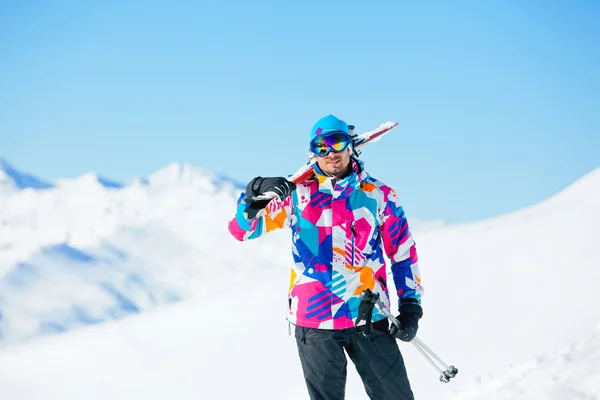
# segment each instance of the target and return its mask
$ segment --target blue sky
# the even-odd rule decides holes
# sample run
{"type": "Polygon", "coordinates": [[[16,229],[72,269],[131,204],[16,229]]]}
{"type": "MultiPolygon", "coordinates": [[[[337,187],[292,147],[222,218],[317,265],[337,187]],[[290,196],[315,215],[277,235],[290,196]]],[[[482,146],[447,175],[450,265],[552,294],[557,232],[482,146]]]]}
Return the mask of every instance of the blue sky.
{"type": "Polygon", "coordinates": [[[188,162],[246,181],[257,175],[268,176],[291,174],[305,162],[309,129],[319,117],[332,113],[365,131],[389,120],[400,121],[397,129],[362,153],[369,173],[398,190],[410,218],[469,221],[509,212],[542,201],[600,165],[600,0],[409,1],[197,2],[138,1],[72,2],[10,1],[0,2],[0,155],[19,168],[47,179],[74,177],[91,170],[120,181],[150,174],[171,161],[188,162]]]}

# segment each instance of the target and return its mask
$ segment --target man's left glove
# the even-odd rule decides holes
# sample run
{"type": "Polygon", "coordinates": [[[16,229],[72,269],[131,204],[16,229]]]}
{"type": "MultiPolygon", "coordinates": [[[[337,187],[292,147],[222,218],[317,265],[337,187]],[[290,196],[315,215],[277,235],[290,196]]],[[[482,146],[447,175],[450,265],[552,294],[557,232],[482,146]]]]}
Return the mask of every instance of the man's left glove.
{"type": "Polygon", "coordinates": [[[417,304],[403,304],[400,308],[400,313],[397,317],[397,319],[400,323],[400,329],[398,330],[394,324],[391,323],[390,334],[396,338],[406,342],[409,342],[415,338],[418,330],[418,320],[422,317],[423,313],[421,306],[417,304]]]}

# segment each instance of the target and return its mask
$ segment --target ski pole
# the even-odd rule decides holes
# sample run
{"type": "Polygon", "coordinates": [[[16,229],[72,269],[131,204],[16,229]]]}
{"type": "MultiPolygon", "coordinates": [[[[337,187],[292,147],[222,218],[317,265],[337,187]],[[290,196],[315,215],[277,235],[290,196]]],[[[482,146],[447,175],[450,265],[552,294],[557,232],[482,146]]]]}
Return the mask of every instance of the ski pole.
{"type": "MultiPolygon", "coordinates": [[[[440,382],[448,383],[451,378],[455,377],[458,372],[457,368],[452,365],[449,366],[427,346],[418,338],[416,336],[411,342],[415,347],[440,374],[440,382]],[[444,367],[444,370],[437,365],[432,358],[432,357],[440,364],[444,367]]],[[[400,329],[400,323],[385,307],[381,300],[377,299],[376,302],[380,309],[391,321],[395,325],[397,329],[400,329]]]]}
{"type": "Polygon", "coordinates": [[[415,347],[421,354],[440,374],[440,380],[445,381],[441,378],[445,376],[445,375],[443,370],[434,362],[424,349],[425,348],[421,347],[414,339],[411,342],[415,347]]]}
{"type": "MultiPolygon", "coordinates": [[[[448,383],[451,378],[455,377],[458,372],[458,369],[452,365],[449,366],[427,346],[418,338],[416,336],[411,342],[421,354],[440,374],[439,378],[441,382],[448,383]],[[440,364],[442,365],[444,369],[440,368],[434,361],[432,357],[440,364]]],[[[401,325],[397,319],[390,312],[379,298],[379,295],[373,293],[367,288],[361,295],[361,299],[372,302],[377,305],[380,309],[396,327],[399,331],[401,325]]]]}
{"type": "Polygon", "coordinates": [[[451,378],[455,377],[459,370],[453,365],[448,365],[419,339],[420,338],[415,337],[412,342],[418,350],[420,350],[422,354],[428,353],[431,356],[440,364],[446,369],[443,371],[429,358],[431,365],[435,365],[438,370],[441,374],[440,376],[440,380],[445,383],[448,383],[451,378]]]}

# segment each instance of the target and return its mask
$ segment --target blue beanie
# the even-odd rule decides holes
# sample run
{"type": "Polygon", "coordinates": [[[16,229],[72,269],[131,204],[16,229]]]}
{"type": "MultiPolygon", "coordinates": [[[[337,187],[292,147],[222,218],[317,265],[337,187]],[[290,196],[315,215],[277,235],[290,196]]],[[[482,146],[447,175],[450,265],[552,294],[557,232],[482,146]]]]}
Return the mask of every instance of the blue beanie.
{"type": "Polygon", "coordinates": [[[348,134],[348,126],[346,122],[330,114],[318,120],[313,126],[311,130],[310,137],[311,142],[315,137],[319,136],[323,136],[335,132],[343,132],[348,134]]]}

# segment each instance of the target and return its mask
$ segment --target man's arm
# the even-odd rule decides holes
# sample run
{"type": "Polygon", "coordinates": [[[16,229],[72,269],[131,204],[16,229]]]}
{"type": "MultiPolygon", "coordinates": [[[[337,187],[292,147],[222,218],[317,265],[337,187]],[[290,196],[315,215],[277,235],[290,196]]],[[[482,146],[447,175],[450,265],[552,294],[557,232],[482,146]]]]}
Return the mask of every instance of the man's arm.
{"type": "MultiPolygon", "coordinates": [[[[391,270],[399,301],[398,307],[402,310],[402,306],[412,304],[420,306],[423,289],[418,264],[418,258],[415,243],[411,234],[405,214],[397,195],[391,188],[385,194],[386,206],[384,210],[384,218],[382,236],[385,251],[392,263],[391,270]]],[[[404,307],[409,309],[414,307],[404,307]]]]}
{"type": "Polygon", "coordinates": [[[228,223],[228,228],[233,237],[240,241],[255,239],[267,233],[288,225],[293,208],[293,191],[296,185],[282,178],[263,178],[257,177],[250,182],[244,192],[238,198],[235,217],[228,223]],[[247,196],[255,196],[268,191],[274,191],[281,194],[283,201],[278,197],[268,200],[246,200],[247,196]]]}

